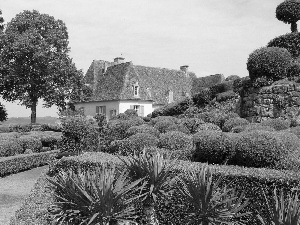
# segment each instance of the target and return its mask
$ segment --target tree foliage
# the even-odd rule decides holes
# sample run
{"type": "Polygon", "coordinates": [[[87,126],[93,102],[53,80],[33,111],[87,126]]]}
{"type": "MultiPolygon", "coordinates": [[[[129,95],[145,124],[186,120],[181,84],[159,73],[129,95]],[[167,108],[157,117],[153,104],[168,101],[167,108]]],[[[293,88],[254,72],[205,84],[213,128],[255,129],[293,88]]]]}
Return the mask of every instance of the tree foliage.
{"type": "Polygon", "coordinates": [[[3,31],[4,27],[3,22],[4,24],[4,20],[2,16],[1,17],[2,13],[2,11],[0,8],[0,33],[3,31]]]}
{"type": "Polygon", "coordinates": [[[76,68],[72,60],[68,55],[69,49],[68,35],[67,28],[64,22],[46,14],[40,14],[37,10],[29,11],[26,10],[16,15],[8,24],[0,40],[0,72],[0,92],[5,100],[10,101],[19,101],[28,108],[31,108],[31,122],[35,124],[36,118],[36,106],[40,98],[46,102],[45,107],[49,107],[55,104],[60,107],[65,106],[65,100],[69,97],[72,90],[72,83],[80,78],[80,73],[76,68]]]}
{"type": "Polygon", "coordinates": [[[278,5],[276,9],[276,18],[279,20],[284,22],[285,23],[291,24],[291,31],[294,32],[298,32],[297,27],[297,22],[300,18],[300,1],[298,0],[285,0],[285,1],[278,5]]]}

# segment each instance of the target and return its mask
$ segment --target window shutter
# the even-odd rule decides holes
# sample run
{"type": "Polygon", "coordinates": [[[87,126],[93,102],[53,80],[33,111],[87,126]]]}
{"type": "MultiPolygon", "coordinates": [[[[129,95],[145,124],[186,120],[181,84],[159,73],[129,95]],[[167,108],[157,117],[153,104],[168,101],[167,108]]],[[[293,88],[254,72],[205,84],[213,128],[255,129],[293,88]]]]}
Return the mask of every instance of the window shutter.
{"type": "Polygon", "coordinates": [[[141,105],[140,108],[140,116],[144,117],[144,106],[141,105]]]}
{"type": "Polygon", "coordinates": [[[134,109],[134,105],[130,105],[130,109],[134,109]]]}
{"type": "Polygon", "coordinates": [[[99,106],[96,106],[96,114],[99,114],[99,106]]]}
{"type": "Polygon", "coordinates": [[[103,106],[103,114],[106,115],[106,106],[103,106]]]}

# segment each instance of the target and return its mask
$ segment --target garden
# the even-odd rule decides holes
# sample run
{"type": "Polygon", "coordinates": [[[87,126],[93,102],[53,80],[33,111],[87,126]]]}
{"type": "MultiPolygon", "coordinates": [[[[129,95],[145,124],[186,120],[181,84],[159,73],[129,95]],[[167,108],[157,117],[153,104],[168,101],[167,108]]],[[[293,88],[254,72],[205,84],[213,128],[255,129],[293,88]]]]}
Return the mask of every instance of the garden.
{"type": "Polygon", "coordinates": [[[54,126],[45,124],[40,126],[28,125],[0,128],[0,171],[2,176],[49,163],[49,168],[38,180],[30,195],[11,219],[10,225],[33,224],[47,225],[52,224],[101,224],[105,225],[122,224],[199,224],[203,225],[216,224],[220,225],[229,224],[296,225],[300,224],[300,204],[299,200],[300,188],[300,95],[297,91],[300,82],[299,37],[297,22],[300,18],[300,3],[296,0],[287,0],[277,6],[276,13],[277,19],[290,24],[292,32],[273,39],[266,46],[253,51],[249,56],[247,63],[249,77],[241,78],[234,75],[217,84],[212,80],[202,87],[195,77],[192,95],[178,102],[173,102],[155,110],[145,117],[139,117],[135,110],[130,109],[107,120],[104,114],[97,114],[93,117],[84,115],[82,111],[69,108],[60,112],[60,123],[54,126]]]}

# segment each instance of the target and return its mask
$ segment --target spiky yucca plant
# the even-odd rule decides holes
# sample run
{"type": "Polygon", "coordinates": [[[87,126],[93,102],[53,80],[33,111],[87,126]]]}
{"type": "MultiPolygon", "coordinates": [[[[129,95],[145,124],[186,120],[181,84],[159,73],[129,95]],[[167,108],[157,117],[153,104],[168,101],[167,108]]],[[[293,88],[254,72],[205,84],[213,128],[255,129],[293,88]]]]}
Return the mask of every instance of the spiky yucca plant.
{"type": "Polygon", "coordinates": [[[263,192],[265,199],[265,203],[267,207],[268,211],[268,217],[270,218],[264,218],[260,215],[258,215],[259,220],[260,220],[263,225],[299,225],[300,223],[300,204],[298,196],[297,192],[295,195],[288,194],[286,198],[285,198],[282,190],[281,190],[279,195],[277,195],[277,191],[275,187],[273,194],[273,202],[270,204],[268,200],[264,191],[263,192]]]}
{"type": "Polygon", "coordinates": [[[170,193],[171,188],[170,188],[175,180],[174,168],[176,164],[176,160],[168,161],[164,159],[163,155],[158,152],[151,155],[143,151],[143,153],[129,157],[125,159],[120,158],[123,163],[123,166],[121,166],[121,170],[124,170],[129,172],[128,174],[132,181],[143,179],[146,181],[145,188],[143,189],[143,193],[145,196],[143,199],[143,203],[145,219],[145,224],[159,224],[159,223],[155,209],[157,202],[158,197],[162,198],[166,198],[170,193]]]}
{"type": "Polygon", "coordinates": [[[212,173],[206,164],[202,166],[201,170],[196,172],[192,170],[183,174],[178,177],[179,185],[178,192],[182,194],[191,206],[188,211],[189,220],[189,224],[209,225],[210,224],[243,224],[240,222],[235,222],[232,220],[249,214],[251,213],[240,213],[240,211],[248,205],[248,200],[244,198],[244,192],[239,197],[234,189],[228,188],[227,187],[221,188],[218,187],[221,181],[221,177],[215,182],[213,182],[212,173]]]}
{"type": "Polygon", "coordinates": [[[120,221],[129,221],[133,222],[137,217],[134,202],[139,198],[143,197],[140,192],[144,187],[142,183],[142,179],[138,179],[133,182],[128,181],[126,172],[118,173],[117,174],[114,168],[94,168],[96,169],[85,171],[87,172],[69,170],[66,172],[60,172],[55,178],[47,178],[50,183],[49,188],[54,189],[55,202],[49,210],[54,217],[55,224],[59,225],[61,224],[106,225],[116,224],[120,221]]]}

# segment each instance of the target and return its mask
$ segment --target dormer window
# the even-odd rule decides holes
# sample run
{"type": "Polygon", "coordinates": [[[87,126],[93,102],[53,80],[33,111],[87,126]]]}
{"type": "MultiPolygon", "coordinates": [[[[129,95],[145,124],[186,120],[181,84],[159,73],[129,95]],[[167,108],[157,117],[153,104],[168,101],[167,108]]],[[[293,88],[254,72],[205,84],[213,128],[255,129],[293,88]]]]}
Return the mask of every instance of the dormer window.
{"type": "Polygon", "coordinates": [[[135,97],[139,97],[139,86],[137,82],[133,85],[134,98],[135,97]]]}

